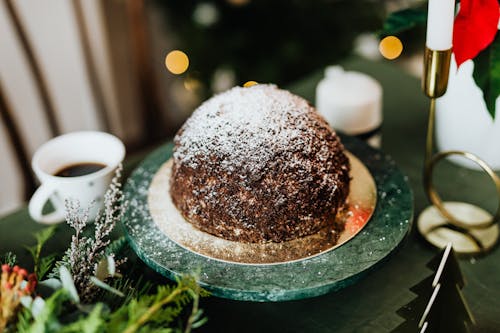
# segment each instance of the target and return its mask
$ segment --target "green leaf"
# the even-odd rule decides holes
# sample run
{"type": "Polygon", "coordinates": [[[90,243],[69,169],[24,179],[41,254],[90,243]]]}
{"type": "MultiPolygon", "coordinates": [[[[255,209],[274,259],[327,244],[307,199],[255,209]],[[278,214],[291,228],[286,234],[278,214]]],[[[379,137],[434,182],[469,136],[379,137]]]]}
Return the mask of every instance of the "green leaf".
{"type": "Polygon", "coordinates": [[[31,312],[34,318],[38,317],[43,310],[45,306],[46,303],[45,302],[41,297],[36,297],[33,301],[30,306],[31,312]]]}
{"type": "Polygon", "coordinates": [[[22,296],[20,299],[20,303],[26,308],[30,308],[33,302],[33,298],[30,296],[22,296]]]}
{"type": "Polygon", "coordinates": [[[125,236],[121,236],[121,237],[111,242],[106,248],[105,253],[106,255],[110,255],[112,254],[117,255],[125,249],[128,245],[128,244],[127,240],[125,236]]]}
{"type": "Polygon", "coordinates": [[[48,287],[54,290],[60,289],[62,286],[62,284],[60,280],[56,278],[50,278],[40,282],[39,285],[48,287]]]}
{"type": "Polygon", "coordinates": [[[34,262],[34,272],[38,278],[42,278],[47,272],[50,268],[54,260],[54,255],[48,256],[48,259],[44,259],[40,260],[41,251],[44,245],[54,234],[56,230],[57,226],[54,225],[43,229],[33,234],[33,235],[36,240],[36,244],[25,248],[30,252],[34,262]],[[41,266],[43,260],[43,268],[41,266]]]}
{"type": "Polygon", "coordinates": [[[125,295],[120,291],[112,287],[104,282],[100,280],[96,277],[92,276],[93,277],[90,277],[91,282],[95,284],[98,287],[112,293],[121,297],[125,297],[125,295]]]}
{"type": "Polygon", "coordinates": [[[208,320],[208,317],[205,317],[197,321],[192,324],[192,328],[195,329],[200,327],[205,324],[208,320]]]}
{"type": "Polygon", "coordinates": [[[30,327],[32,319],[33,319],[31,313],[30,309],[26,308],[23,308],[23,310],[19,312],[17,319],[16,329],[18,333],[29,333],[30,331],[30,327]]]}
{"type": "Polygon", "coordinates": [[[103,304],[97,303],[93,309],[88,316],[84,316],[80,317],[77,321],[65,326],[60,329],[59,333],[97,333],[103,331],[104,321],[102,317],[102,312],[103,304]]]}
{"type": "Polygon", "coordinates": [[[25,246],[25,248],[30,254],[34,262],[36,262],[38,261],[37,254],[37,245],[32,245],[34,246],[25,246]]]}
{"type": "Polygon", "coordinates": [[[107,256],[107,270],[109,274],[111,277],[115,276],[116,272],[116,264],[113,256],[107,256]]]}
{"type": "Polygon", "coordinates": [[[61,259],[55,262],[51,271],[48,275],[48,278],[55,278],[59,279],[59,275],[60,267],[64,266],[71,267],[70,260],[71,248],[68,248],[64,253],[64,254],[61,259]]]}
{"type": "Polygon", "coordinates": [[[112,279],[108,284],[115,289],[119,290],[125,293],[125,298],[116,298],[113,294],[107,293],[103,294],[101,300],[105,303],[110,306],[111,309],[118,309],[121,305],[129,303],[133,298],[137,298],[141,295],[149,294],[152,289],[153,285],[151,281],[146,280],[143,276],[139,276],[139,278],[131,278],[131,276],[136,276],[135,272],[128,272],[127,277],[112,279]]]}
{"type": "Polygon", "coordinates": [[[68,294],[65,289],[60,289],[54,293],[45,301],[43,306],[34,318],[34,322],[32,323],[26,331],[32,333],[43,333],[58,332],[61,326],[58,320],[58,316],[60,315],[63,304],[68,298],[68,294]]]}
{"type": "Polygon", "coordinates": [[[382,33],[381,31],[381,36],[395,35],[402,32],[409,30],[415,27],[425,25],[427,18],[427,11],[422,8],[411,8],[409,9],[405,9],[400,11],[394,12],[389,15],[384,23],[382,33]]]}
{"type": "Polygon", "coordinates": [[[199,309],[193,314],[192,315],[193,322],[199,321],[202,317],[204,312],[202,309],[199,309]]]}
{"type": "Polygon", "coordinates": [[[72,277],[70,271],[65,266],[61,266],[59,272],[59,274],[63,289],[67,291],[72,300],[76,303],[80,303],[80,299],[72,277]]]}
{"type": "Polygon", "coordinates": [[[48,227],[41,230],[33,235],[37,241],[37,245],[41,246],[39,247],[41,248],[54,234],[56,230],[57,226],[53,224],[53,226],[48,227]]]}
{"type": "Polygon", "coordinates": [[[56,257],[56,254],[52,254],[41,258],[39,262],[38,269],[37,278],[40,280],[44,278],[47,273],[52,267],[56,257]]]}
{"type": "Polygon", "coordinates": [[[113,256],[109,255],[104,257],[99,261],[99,262],[97,266],[95,275],[99,280],[103,281],[108,278],[110,277],[114,277],[116,273],[116,264],[114,259],[113,256]]]}
{"type": "Polygon", "coordinates": [[[498,33],[491,45],[481,52],[479,54],[474,60],[474,69],[473,76],[476,83],[483,93],[484,100],[489,113],[494,120],[495,116],[496,100],[500,93],[500,37],[498,33]]]}

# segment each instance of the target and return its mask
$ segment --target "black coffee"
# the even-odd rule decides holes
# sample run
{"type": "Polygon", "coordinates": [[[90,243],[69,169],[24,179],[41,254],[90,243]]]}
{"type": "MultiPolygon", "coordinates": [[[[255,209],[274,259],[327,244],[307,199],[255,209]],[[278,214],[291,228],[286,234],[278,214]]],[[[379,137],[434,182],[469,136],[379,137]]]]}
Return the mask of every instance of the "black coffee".
{"type": "Polygon", "coordinates": [[[85,175],[93,173],[102,169],[106,167],[106,165],[100,163],[84,162],[82,163],[78,163],[69,165],[64,167],[55,173],[54,175],[60,177],[76,177],[85,175]]]}

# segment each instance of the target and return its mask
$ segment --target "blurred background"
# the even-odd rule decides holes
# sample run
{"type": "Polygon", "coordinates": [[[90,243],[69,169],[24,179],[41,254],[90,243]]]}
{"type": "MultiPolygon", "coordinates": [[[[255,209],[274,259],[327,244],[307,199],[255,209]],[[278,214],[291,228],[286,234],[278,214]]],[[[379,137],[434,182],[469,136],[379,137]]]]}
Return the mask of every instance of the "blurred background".
{"type": "MultiPolygon", "coordinates": [[[[417,0],[272,0],[206,0],[202,1],[186,0],[2,0],[0,7],[0,216],[22,206],[37,186],[30,166],[31,156],[40,145],[54,136],[77,130],[103,130],[114,134],[125,142],[129,154],[146,149],[169,139],[195,108],[207,97],[248,81],[272,82],[284,87],[343,59],[354,55],[366,57],[373,61],[383,61],[378,50],[379,32],[388,13],[422,2],[417,0]],[[166,55],[173,50],[182,50],[188,58],[172,58],[166,67],[166,55]]],[[[423,33],[404,40],[405,52],[395,62],[411,71],[419,74],[420,60],[414,61],[413,45],[421,46],[423,33]]]]}

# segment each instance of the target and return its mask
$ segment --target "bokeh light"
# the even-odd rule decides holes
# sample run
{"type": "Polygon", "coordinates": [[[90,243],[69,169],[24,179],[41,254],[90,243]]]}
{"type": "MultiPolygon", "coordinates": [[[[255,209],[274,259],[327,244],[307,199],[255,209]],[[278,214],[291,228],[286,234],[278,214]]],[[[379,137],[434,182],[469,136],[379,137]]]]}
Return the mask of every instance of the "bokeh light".
{"type": "Polygon", "coordinates": [[[166,67],[171,73],[176,74],[181,74],[185,72],[188,68],[189,66],[189,59],[187,55],[183,52],[179,50],[175,50],[168,53],[165,59],[165,63],[166,67]]]}
{"type": "Polygon", "coordinates": [[[391,60],[395,59],[401,55],[403,49],[403,45],[399,38],[398,38],[394,36],[387,36],[380,41],[379,46],[379,50],[383,57],[390,60],[391,60]]]}
{"type": "Polygon", "coordinates": [[[228,3],[234,6],[242,6],[246,5],[251,1],[249,0],[227,0],[228,3]]]}
{"type": "Polygon", "coordinates": [[[197,23],[202,26],[207,27],[211,26],[216,23],[219,18],[219,13],[217,8],[214,4],[210,3],[199,3],[195,8],[193,12],[193,20],[197,23]]]}
{"type": "Polygon", "coordinates": [[[248,81],[242,85],[244,86],[242,87],[250,87],[258,84],[258,82],[254,81],[248,81]]]}
{"type": "Polygon", "coordinates": [[[211,88],[213,92],[218,93],[225,91],[235,86],[237,82],[236,78],[236,74],[232,68],[222,67],[218,67],[214,73],[211,82],[211,88]]]}
{"type": "Polygon", "coordinates": [[[197,78],[190,76],[184,80],[184,86],[186,90],[191,91],[196,91],[200,89],[201,89],[202,85],[203,85],[201,81],[197,78]]]}

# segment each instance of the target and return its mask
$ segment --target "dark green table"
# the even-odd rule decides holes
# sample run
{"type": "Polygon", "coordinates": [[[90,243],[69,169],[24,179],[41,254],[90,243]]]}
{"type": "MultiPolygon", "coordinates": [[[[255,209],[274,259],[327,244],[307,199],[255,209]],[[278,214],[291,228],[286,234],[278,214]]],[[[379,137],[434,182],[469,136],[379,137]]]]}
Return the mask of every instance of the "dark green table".
{"type": "MultiPolygon", "coordinates": [[[[337,292],[316,298],[279,303],[256,303],[232,301],[213,297],[203,300],[202,305],[210,321],[199,331],[205,332],[382,332],[390,330],[403,321],[394,312],[416,296],[408,289],[431,274],[424,265],[438,252],[422,241],[414,229],[404,244],[389,260],[356,284],[337,292]]],[[[415,196],[415,209],[417,216],[427,204],[421,185],[421,176],[427,109],[427,100],[420,91],[420,83],[389,62],[374,63],[353,58],[343,64],[346,68],[366,72],[380,81],[384,89],[383,150],[394,158],[404,173],[409,177],[415,196]]],[[[485,257],[473,259],[462,259],[460,263],[467,282],[463,292],[478,323],[478,332],[500,332],[500,252],[497,248],[485,257]]],[[[438,168],[436,179],[439,191],[445,199],[466,201],[479,204],[490,211],[495,211],[495,192],[487,177],[480,173],[457,167],[444,161],[438,168]]],[[[20,262],[29,262],[29,257],[20,245],[29,242],[30,234],[41,227],[30,220],[25,208],[0,219],[0,253],[11,250],[19,254],[20,262]]],[[[288,88],[314,102],[315,87],[323,73],[318,73],[288,88]]],[[[48,251],[66,249],[69,239],[69,229],[62,225],[55,238],[50,242],[48,251]]],[[[127,160],[126,169],[131,170],[144,155],[137,155],[127,160]]],[[[162,279],[149,272],[153,279],[162,279]]]]}

